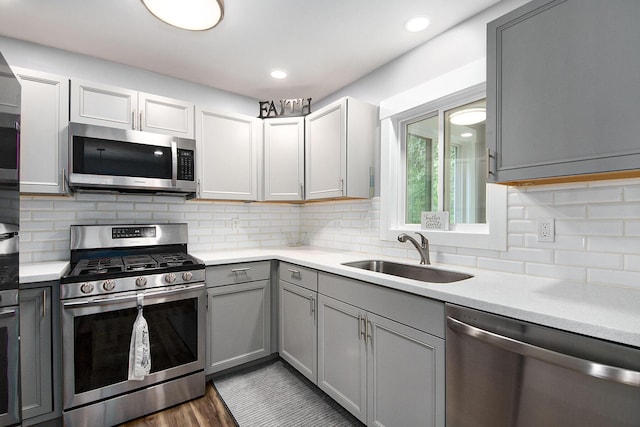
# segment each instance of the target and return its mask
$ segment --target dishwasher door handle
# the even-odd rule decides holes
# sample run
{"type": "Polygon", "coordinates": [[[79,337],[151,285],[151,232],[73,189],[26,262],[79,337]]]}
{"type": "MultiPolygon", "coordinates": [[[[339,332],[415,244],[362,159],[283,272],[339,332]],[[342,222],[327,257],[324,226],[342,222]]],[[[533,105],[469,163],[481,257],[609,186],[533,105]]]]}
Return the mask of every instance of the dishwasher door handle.
{"type": "Polygon", "coordinates": [[[561,353],[501,335],[473,326],[447,315],[447,324],[450,329],[507,351],[540,360],[590,376],[636,387],[640,387],[640,372],[604,364],[561,353]]]}

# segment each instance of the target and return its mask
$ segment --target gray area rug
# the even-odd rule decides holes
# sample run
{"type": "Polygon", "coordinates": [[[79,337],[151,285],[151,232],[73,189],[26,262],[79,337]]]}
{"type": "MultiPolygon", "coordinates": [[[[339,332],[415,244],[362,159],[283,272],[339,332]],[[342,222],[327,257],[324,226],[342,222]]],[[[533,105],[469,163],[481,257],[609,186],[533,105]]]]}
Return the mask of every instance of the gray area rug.
{"type": "Polygon", "coordinates": [[[272,427],[280,426],[284,427],[303,426],[307,427],[364,426],[359,421],[292,368],[278,360],[265,366],[215,379],[214,384],[222,398],[240,426],[245,427],[267,426],[272,427]]]}

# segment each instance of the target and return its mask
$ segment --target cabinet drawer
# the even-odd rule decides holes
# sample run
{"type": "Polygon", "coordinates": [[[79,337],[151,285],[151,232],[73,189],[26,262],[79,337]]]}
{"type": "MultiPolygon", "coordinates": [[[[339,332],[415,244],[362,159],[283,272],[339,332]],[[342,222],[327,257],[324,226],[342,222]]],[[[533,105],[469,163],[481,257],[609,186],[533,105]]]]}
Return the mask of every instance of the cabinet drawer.
{"type": "Polygon", "coordinates": [[[444,338],[445,321],[444,306],[442,302],[392,289],[336,275],[320,272],[318,276],[318,292],[325,295],[387,318],[423,331],[439,337],[444,338]]]}
{"type": "Polygon", "coordinates": [[[281,262],[279,266],[279,279],[297,285],[313,291],[318,291],[318,274],[316,270],[284,262],[281,262]]]}
{"type": "Polygon", "coordinates": [[[270,279],[270,261],[242,263],[206,267],[206,279],[207,287],[213,287],[239,283],[270,279]]]}

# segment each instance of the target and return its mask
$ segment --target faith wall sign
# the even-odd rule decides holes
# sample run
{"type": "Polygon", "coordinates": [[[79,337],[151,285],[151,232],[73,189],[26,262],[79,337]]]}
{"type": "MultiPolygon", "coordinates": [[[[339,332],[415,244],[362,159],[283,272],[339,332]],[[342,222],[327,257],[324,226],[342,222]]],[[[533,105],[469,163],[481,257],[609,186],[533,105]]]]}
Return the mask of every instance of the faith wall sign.
{"type": "Polygon", "coordinates": [[[259,114],[258,118],[262,119],[269,118],[288,117],[305,116],[311,113],[311,102],[312,98],[294,98],[292,99],[283,99],[276,101],[259,101],[259,114]]]}

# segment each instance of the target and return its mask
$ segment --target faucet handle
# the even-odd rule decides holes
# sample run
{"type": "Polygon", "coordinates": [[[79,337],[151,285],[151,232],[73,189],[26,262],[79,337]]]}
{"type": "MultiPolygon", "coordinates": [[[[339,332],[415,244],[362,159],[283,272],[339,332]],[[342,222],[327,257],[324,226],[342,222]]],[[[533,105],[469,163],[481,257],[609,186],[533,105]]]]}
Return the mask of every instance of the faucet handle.
{"type": "Polygon", "coordinates": [[[426,236],[419,232],[415,232],[415,234],[419,235],[421,238],[421,244],[423,249],[425,249],[426,248],[428,244],[428,240],[426,236]]]}

